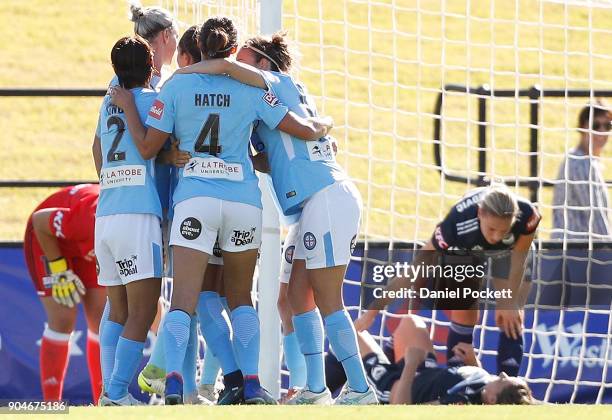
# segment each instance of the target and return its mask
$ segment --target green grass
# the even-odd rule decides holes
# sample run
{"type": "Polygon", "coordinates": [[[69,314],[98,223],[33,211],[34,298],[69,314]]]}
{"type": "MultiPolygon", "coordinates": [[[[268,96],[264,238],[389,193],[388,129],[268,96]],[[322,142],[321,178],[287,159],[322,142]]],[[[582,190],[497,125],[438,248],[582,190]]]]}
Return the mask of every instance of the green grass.
{"type": "MultiPolygon", "coordinates": [[[[347,1],[285,1],[283,26],[299,41],[301,56],[299,77],[317,98],[321,112],[333,116],[337,126],[334,133],[340,142],[339,161],[357,182],[366,203],[362,232],[369,239],[414,240],[428,237],[437,221],[466,189],[466,185],[441,180],[433,161],[433,109],[436,95],[442,85],[449,83],[476,85],[487,84],[496,88],[526,88],[537,83],[546,88],[612,88],[609,76],[612,59],[609,50],[612,9],[594,9],[590,17],[585,8],[531,0],[473,1],[468,11],[463,1],[422,0],[379,0],[373,5],[347,1]],[[324,31],[311,19],[325,19],[324,31]]],[[[82,1],[4,0],[0,8],[3,66],[0,76],[0,87],[105,87],[112,75],[109,59],[109,49],[119,36],[130,33],[132,24],[127,20],[125,2],[118,0],[82,1]]],[[[0,179],[95,179],[90,150],[100,98],[0,98],[0,125],[3,135],[0,150],[0,179]]],[[[487,163],[488,175],[528,175],[528,156],[515,151],[527,152],[529,137],[527,100],[499,99],[492,102],[487,113],[494,126],[487,129],[491,149],[487,163]]],[[[464,95],[449,95],[443,111],[447,117],[444,127],[445,166],[463,175],[477,171],[476,136],[477,101],[464,95]]],[[[544,99],[541,116],[541,178],[554,179],[564,151],[578,140],[573,128],[582,100],[544,99]]],[[[28,214],[49,191],[4,189],[0,191],[0,239],[20,239],[28,214]]],[[[545,239],[551,224],[551,190],[544,190],[538,199],[545,218],[540,235],[545,239]]],[[[604,152],[607,179],[612,179],[612,146],[604,152]]]]}
{"type": "Polygon", "coordinates": [[[143,407],[70,407],[70,417],[74,418],[94,420],[103,419],[139,420],[180,418],[185,420],[196,419],[248,418],[249,420],[270,419],[285,419],[290,417],[296,420],[306,419],[331,420],[376,418],[395,419],[415,418],[421,420],[469,420],[478,419],[513,420],[523,418],[536,418],[540,420],[556,420],[561,418],[585,419],[598,417],[603,418],[610,412],[607,406],[577,406],[562,405],[558,406],[525,407],[509,406],[386,406],[368,407],[289,407],[285,406],[273,407],[165,407],[161,406],[143,407]]]}
{"type": "MultiPolygon", "coordinates": [[[[286,406],[270,407],[195,407],[191,406],[173,407],[156,406],[146,407],[114,407],[110,408],[90,407],[71,407],[70,418],[96,420],[100,419],[109,420],[118,419],[127,420],[171,419],[175,418],[188,419],[195,418],[216,419],[237,418],[253,420],[266,419],[284,419],[290,417],[296,420],[315,418],[321,420],[380,418],[390,419],[411,418],[422,420],[469,420],[478,419],[513,420],[525,418],[536,418],[540,420],[556,420],[560,418],[585,419],[590,418],[605,418],[610,409],[605,406],[580,406],[561,405],[555,406],[520,407],[516,406],[388,406],[364,407],[290,407],[286,406]]],[[[4,417],[19,419],[17,415],[4,417]]]]}

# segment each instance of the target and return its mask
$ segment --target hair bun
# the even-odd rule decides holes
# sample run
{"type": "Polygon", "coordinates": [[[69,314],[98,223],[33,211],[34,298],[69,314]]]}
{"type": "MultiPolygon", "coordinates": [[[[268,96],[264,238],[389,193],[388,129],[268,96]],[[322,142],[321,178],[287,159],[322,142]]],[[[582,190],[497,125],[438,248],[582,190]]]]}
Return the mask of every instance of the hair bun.
{"type": "Polygon", "coordinates": [[[143,7],[138,4],[134,3],[133,3],[131,4],[130,5],[130,12],[131,14],[130,19],[132,22],[136,22],[141,18],[145,15],[144,14],[143,7]]]}

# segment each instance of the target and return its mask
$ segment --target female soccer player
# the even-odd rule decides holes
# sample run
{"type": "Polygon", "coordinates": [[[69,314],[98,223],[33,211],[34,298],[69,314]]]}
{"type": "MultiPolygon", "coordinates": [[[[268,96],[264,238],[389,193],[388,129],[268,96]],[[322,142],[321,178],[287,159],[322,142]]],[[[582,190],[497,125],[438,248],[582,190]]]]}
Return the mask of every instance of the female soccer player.
{"type": "Polygon", "coordinates": [[[98,328],[105,301],[105,290],[97,284],[94,248],[94,230],[95,212],[100,188],[96,185],[85,184],[65,188],[53,194],[39,204],[28,220],[24,240],[25,261],[47,316],[47,323],[41,340],[40,359],[41,384],[44,401],[61,400],[63,387],[69,356],[69,341],[76,322],[78,304],[82,299],[88,326],[86,350],[93,398],[97,402],[101,391],[100,350],[98,328]]]}
{"type": "MultiPolygon", "coordinates": [[[[166,332],[166,404],[182,404],[182,380],[180,372],[190,331],[202,281],[217,235],[224,260],[224,281],[234,335],[233,345],[237,364],[223,367],[228,399],[235,401],[242,399],[247,403],[276,403],[260,385],[257,377],[259,352],[259,320],[251,300],[252,278],[261,236],[261,206],[260,193],[248,154],[249,135],[256,120],[310,141],[325,136],[331,126],[319,121],[308,121],[288,111],[274,94],[244,85],[224,76],[192,75],[175,75],[167,84],[151,108],[147,122],[149,129],[140,133],[144,143],[153,147],[164,142],[172,131],[181,139],[181,149],[190,151],[194,156],[181,172],[174,198],[174,214],[170,244],[174,253],[174,286],[171,307],[164,325],[166,332]]],[[[232,21],[226,18],[211,18],[201,27],[199,44],[203,59],[227,57],[236,51],[237,33],[232,21]]],[[[215,355],[231,359],[231,349],[223,348],[219,352],[213,349],[215,355]]]]}
{"type": "MultiPolygon", "coordinates": [[[[324,338],[319,311],[325,320],[325,328],[329,341],[341,359],[348,378],[348,386],[338,398],[335,404],[376,404],[376,396],[367,383],[352,322],[344,307],[342,297],[342,282],[358,232],[362,204],[359,192],[336,161],[329,138],[321,138],[316,142],[303,142],[260,124],[256,133],[266,145],[274,186],[285,216],[301,212],[294,243],[286,243],[286,250],[294,245],[292,274],[289,283],[289,298],[293,312],[293,326],[306,361],[307,385],[291,402],[297,404],[331,404],[331,394],[325,386],[323,355],[324,338]]],[[[256,37],[247,41],[238,54],[237,60],[266,71],[259,72],[247,66],[221,59],[213,63],[200,63],[193,67],[199,71],[226,73],[244,82],[267,89],[299,115],[313,118],[316,114],[316,108],[303,87],[286,74],[291,65],[292,59],[283,34],[276,34],[272,38],[256,37]]],[[[189,72],[195,69],[182,69],[189,72]]]]}
{"type": "MultiPolygon", "coordinates": [[[[171,64],[177,44],[177,24],[171,13],[165,9],[158,7],[142,7],[134,2],[130,7],[131,19],[134,23],[134,33],[146,39],[152,47],[153,55],[153,74],[150,81],[150,86],[155,89],[161,86],[163,66],[171,64]]],[[[170,200],[170,170],[168,158],[160,156],[160,160],[156,162],[155,169],[156,186],[160,197],[163,214],[168,209],[170,200]]],[[[101,340],[102,354],[101,365],[104,377],[109,379],[114,359],[114,345],[110,343],[106,352],[104,351],[105,343],[101,340]],[[104,359],[105,353],[113,356],[107,363],[104,359]]],[[[99,175],[102,162],[100,142],[101,127],[99,117],[98,124],[92,147],[92,151],[97,172],[99,175]]],[[[108,300],[100,324],[100,335],[103,336],[104,326],[110,310],[108,300]]],[[[115,86],[120,82],[115,75],[108,86],[115,86]]]]}
{"type": "MultiPolygon", "coordinates": [[[[110,95],[106,95],[100,112],[102,166],[100,173],[100,200],[96,215],[95,248],[99,266],[98,283],[106,286],[110,304],[110,312],[103,331],[105,347],[105,353],[114,350],[114,365],[110,379],[104,383],[105,392],[100,401],[100,405],[138,405],[137,401],[128,392],[128,387],[139,365],[148,331],[156,315],[162,274],[161,204],[155,184],[153,155],[143,157],[142,146],[133,139],[126,128],[126,119],[122,110],[111,103],[110,95]]],[[[120,85],[132,91],[140,118],[144,119],[158,93],[149,88],[153,70],[153,54],[148,42],[139,36],[122,38],[112,47],[111,60],[120,85]]],[[[110,354],[103,354],[106,362],[112,363],[110,354]]]]}
{"type": "MultiPolygon", "coordinates": [[[[215,399],[215,392],[214,387],[219,369],[219,364],[216,358],[212,355],[212,351],[206,351],[199,388],[195,381],[198,352],[198,339],[197,334],[192,334],[188,345],[182,372],[183,381],[183,399],[186,404],[204,404],[215,399]]],[[[163,397],[165,390],[165,363],[163,329],[159,328],[157,337],[148,363],[138,376],[139,387],[145,392],[156,393],[163,397]]],[[[197,44],[197,40],[199,33],[199,26],[193,25],[185,31],[178,42],[177,51],[177,60],[179,67],[183,67],[201,61],[201,54],[197,44]]],[[[174,140],[170,150],[161,152],[165,156],[165,160],[178,168],[184,166],[188,161],[190,157],[189,153],[178,150],[178,140],[174,140]]],[[[211,257],[206,272],[204,283],[208,285],[215,285],[222,270],[222,259],[216,255],[211,257]]],[[[172,178],[171,192],[175,189],[177,180],[176,173],[177,169],[171,168],[172,178]]],[[[172,210],[170,206],[167,218],[172,219],[172,210]]],[[[207,309],[199,306],[198,313],[207,309]]],[[[171,276],[171,266],[167,269],[171,276]]],[[[204,319],[199,325],[204,326],[204,319]]]]}
{"type": "MultiPolygon", "coordinates": [[[[514,404],[527,405],[536,403],[529,387],[523,379],[509,376],[503,372],[497,376],[490,374],[483,369],[475,355],[473,347],[466,343],[459,343],[453,348],[454,360],[445,366],[438,365],[432,343],[426,325],[419,316],[408,315],[402,318],[402,330],[405,348],[398,361],[390,361],[367,331],[359,332],[359,343],[369,380],[374,386],[381,402],[387,404],[514,404]]],[[[332,357],[328,357],[326,361],[328,369],[341,375],[337,361],[332,357]]],[[[338,376],[335,383],[341,383],[344,379],[338,376]]]]}
{"type": "MultiPolygon", "coordinates": [[[[515,196],[504,184],[494,184],[489,187],[475,189],[466,194],[451,210],[445,218],[436,228],[431,238],[421,249],[425,254],[429,251],[446,251],[450,249],[481,252],[500,250],[510,251],[509,270],[505,284],[515,289],[513,299],[506,301],[503,309],[496,309],[496,322],[502,333],[499,340],[497,362],[499,372],[505,372],[511,376],[517,376],[520,367],[523,351],[522,328],[523,324],[520,300],[525,296],[529,283],[523,282],[525,259],[530,248],[541,218],[535,207],[528,200],[515,196]]],[[[447,343],[447,357],[451,363],[454,357],[453,348],[460,342],[472,344],[474,326],[479,318],[479,310],[453,310],[451,314],[451,323],[447,343]]],[[[358,323],[360,329],[365,329],[371,324],[378,311],[367,311],[358,323]]],[[[396,279],[388,286],[392,288],[399,287],[404,279],[396,279]]],[[[476,302],[466,302],[468,307],[472,307],[476,302]]],[[[496,286],[503,283],[499,281],[496,286]]]]}

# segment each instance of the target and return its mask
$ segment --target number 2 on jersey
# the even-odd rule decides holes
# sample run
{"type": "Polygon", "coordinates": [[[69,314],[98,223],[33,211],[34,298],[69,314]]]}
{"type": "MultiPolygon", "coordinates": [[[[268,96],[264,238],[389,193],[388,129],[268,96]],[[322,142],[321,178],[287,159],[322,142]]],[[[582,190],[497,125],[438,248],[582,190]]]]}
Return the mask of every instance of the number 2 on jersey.
{"type": "Polygon", "coordinates": [[[211,113],[202,128],[197,138],[194,148],[195,152],[202,153],[207,153],[213,156],[217,156],[218,153],[221,153],[222,148],[219,144],[220,115],[211,113]],[[209,144],[204,144],[207,137],[210,137],[209,144]]]}
{"type": "Polygon", "coordinates": [[[107,162],[111,162],[122,161],[126,159],[126,155],[125,151],[116,151],[120,143],[125,131],[125,124],[122,119],[117,116],[111,116],[107,121],[107,126],[109,130],[113,125],[117,125],[117,132],[114,138],[110,149],[107,155],[107,162]]]}

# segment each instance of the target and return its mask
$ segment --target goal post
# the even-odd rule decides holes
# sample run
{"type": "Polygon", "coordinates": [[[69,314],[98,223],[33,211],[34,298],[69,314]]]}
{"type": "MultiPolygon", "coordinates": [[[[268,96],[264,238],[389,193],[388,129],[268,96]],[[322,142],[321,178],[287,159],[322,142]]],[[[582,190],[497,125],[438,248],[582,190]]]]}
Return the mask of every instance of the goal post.
{"type": "MultiPolygon", "coordinates": [[[[535,286],[561,285],[568,290],[588,290],[588,296],[600,298],[612,289],[612,260],[610,239],[592,238],[592,228],[579,248],[566,234],[556,243],[551,242],[554,209],[571,210],[574,206],[567,198],[553,205],[553,192],[562,162],[578,142],[577,116],[586,103],[612,93],[610,40],[612,36],[612,0],[170,0],[157,2],[177,13],[183,28],[221,13],[239,21],[241,36],[287,30],[301,56],[292,72],[316,99],[320,114],[335,118],[333,134],[338,140],[338,161],[360,189],[364,204],[359,242],[344,285],[345,300],[352,316],[358,315],[362,283],[369,278],[371,265],[392,263],[395,250],[412,249],[429,239],[437,223],[467,190],[483,184],[485,177],[502,177],[513,191],[535,202],[543,216],[535,242],[538,252],[535,286]]],[[[540,299],[532,303],[526,318],[523,375],[540,399],[562,402],[612,402],[612,344],[610,307],[593,309],[586,304],[553,312],[540,299]]],[[[281,346],[279,322],[276,306],[281,237],[276,210],[269,200],[267,180],[260,178],[264,204],[262,247],[255,291],[261,322],[261,381],[274,395],[278,395],[281,346]]],[[[473,335],[480,359],[489,367],[494,363],[498,334],[493,311],[487,312],[473,335]]],[[[441,310],[427,317],[436,350],[443,355],[449,320],[441,310]]],[[[382,342],[387,340],[399,314],[385,312],[370,331],[382,342]]],[[[597,160],[603,168],[602,189],[612,192],[612,145],[608,145],[597,160]]],[[[583,209],[589,212],[603,204],[599,202],[583,209]]]]}

